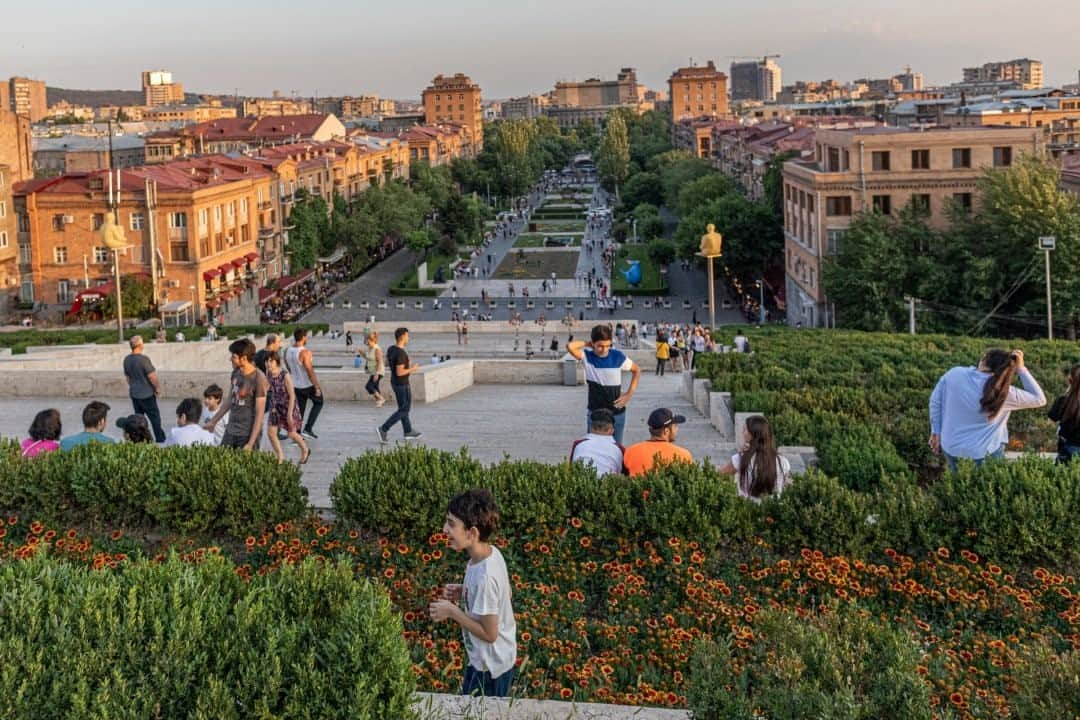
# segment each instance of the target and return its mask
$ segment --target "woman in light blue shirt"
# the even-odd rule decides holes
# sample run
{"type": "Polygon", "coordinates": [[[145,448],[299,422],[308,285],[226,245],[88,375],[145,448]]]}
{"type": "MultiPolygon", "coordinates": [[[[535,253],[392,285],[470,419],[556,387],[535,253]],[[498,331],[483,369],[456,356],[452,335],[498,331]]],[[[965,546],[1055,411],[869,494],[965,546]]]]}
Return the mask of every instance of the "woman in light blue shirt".
{"type": "Polygon", "coordinates": [[[1007,423],[1012,410],[1041,407],[1046,404],[1046,398],[1040,386],[1025,367],[1023,352],[1019,350],[992,349],[984,353],[977,367],[956,367],[949,370],[941,377],[931,395],[929,405],[931,425],[930,447],[935,453],[943,452],[951,470],[955,471],[958,458],[969,458],[979,465],[988,457],[1003,458],[1008,436],[1007,423]],[[1012,386],[1015,376],[1020,378],[1023,389],[1012,386]]]}

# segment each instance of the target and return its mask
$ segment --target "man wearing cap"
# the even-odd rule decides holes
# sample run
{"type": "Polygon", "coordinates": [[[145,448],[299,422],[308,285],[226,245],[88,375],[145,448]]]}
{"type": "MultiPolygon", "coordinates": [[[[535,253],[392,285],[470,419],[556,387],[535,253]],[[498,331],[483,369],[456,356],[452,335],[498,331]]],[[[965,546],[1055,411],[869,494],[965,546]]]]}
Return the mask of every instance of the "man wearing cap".
{"type": "Polygon", "coordinates": [[[609,325],[597,325],[592,329],[590,341],[572,341],[567,344],[567,351],[576,359],[584,361],[588,397],[586,431],[591,430],[591,413],[599,409],[610,410],[614,419],[614,438],[616,443],[622,444],[626,407],[636,390],[640,377],[640,368],[620,350],[613,348],[612,331],[609,325]],[[633,375],[625,393],[622,388],[622,374],[625,370],[633,375]]]}
{"type": "Polygon", "coordinates": [[[161,420],[157,397],[160,393],[160,388],[154,365],[144,353],[144,343],[141,335],[133,335],[129,341],[131,352],[124,358],[123,368],[129,387],[129,393],[135,414],[145,415],[149,422],[156,442],[164,443],[166,436],[161,424],[161,420]]]}
{"type": "Polygon", "coordinates": [[[631,446],[625,450],[623,462],[631,477],[643,475],[654,469],[659,464],[667,464],[673,462],[694,462],[690,452],[674,443],[679,425],[685,422],[686,417],[674,414],[669,408],[660,408],[649,414],[648,421],[650,439],[631,446]]]}

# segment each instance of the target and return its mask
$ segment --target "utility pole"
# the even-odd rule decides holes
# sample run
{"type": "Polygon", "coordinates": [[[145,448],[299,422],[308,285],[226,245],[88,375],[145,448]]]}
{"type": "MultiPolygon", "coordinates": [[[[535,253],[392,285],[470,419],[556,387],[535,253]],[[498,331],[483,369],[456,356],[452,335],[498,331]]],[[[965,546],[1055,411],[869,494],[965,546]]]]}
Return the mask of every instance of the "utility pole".
{"type": "Polygon", "coordinates": [[[908,301],[909,307],[909,334],[914,335],[916,334],[915,309],[915,298],[912,296],[908,296],[904,298],[908,301]]]}
{"type": "Polygon", "coordinates": [[[1053,340],[1052,309],[1051,281],[1050,266],[1050,252],[1056,249],[1056,236],[1041,236],[1039,239],[1039,248],[1045,252],[1045,259],[1046,292],[1047,310],[1047,323],[1048,339],[1053,340]]]}

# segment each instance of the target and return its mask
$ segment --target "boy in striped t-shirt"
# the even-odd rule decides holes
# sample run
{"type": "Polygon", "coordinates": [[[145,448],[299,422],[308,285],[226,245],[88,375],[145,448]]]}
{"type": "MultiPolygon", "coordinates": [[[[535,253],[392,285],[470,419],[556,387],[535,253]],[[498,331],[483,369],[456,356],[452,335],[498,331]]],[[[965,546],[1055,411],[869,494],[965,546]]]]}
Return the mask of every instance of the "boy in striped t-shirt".
{"type": "Polygon", "coordinates": [[[640,368],[621,351],[613,348],[612,329],[607,325],[597,325],[592,329],[590,342],[578,341],[568,343],[567,350],[576,359],[584,361],[588,397],[586,431],[591,427],[591,412],[600,409],[610,410],[615,419],[614,437],[617,443],[622,444],[626,407],[636,390],[640,377],[640,368]],[[629,387],[623,393],[622,372],[630,372],[632,376],[629,387]]]}

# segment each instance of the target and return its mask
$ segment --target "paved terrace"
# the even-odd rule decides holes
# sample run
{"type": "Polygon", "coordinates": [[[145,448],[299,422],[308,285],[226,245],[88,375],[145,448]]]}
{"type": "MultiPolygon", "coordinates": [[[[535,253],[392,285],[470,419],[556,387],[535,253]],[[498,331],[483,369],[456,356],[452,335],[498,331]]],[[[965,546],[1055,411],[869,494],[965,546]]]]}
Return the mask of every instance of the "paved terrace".
{"type": "MultiPolygon", "coordinates": [[[[448,451],[466,446],[474,456],[485,462],[495,462],[507,456],[553,463],[564,460],[573,441],[585,432],[586,392],[582,385],[474,385],[432,404],[415,403],[412,417],[415,427],[425,432],[421,444],[448,451]]],[[[381,448],[374,428],[393,412],[392,401],[380,409],[368,401],[327,400],[316,427],[319,439],[312,442],[313,456],[302,477],[315,507],[329,507],[329,485],[342,464],[350,457],[381,448]]],[[[698,460],[707,457],[721,463],[733,449],[682,394],[682,377],[676,372],[657,378],[648,362],[651,351],[645,348],[637,354],[644,371],[639,389],[629,408],[625,440],[629,444],[647,438],[646,416],[652,409],[666,405],[689,419],[680,431],[679,443],[689,449],[698,460]]],[[[36,411],[48,407],[57,407],[63,419],[65,435],[79,430],[81,411],[89,397],[60,397],[44,389],[39,396],[0,399],[0,436],[23,438],[36,411]]],[[[410,349],[418,362],[428,363],[431,351],[465,358],[465,346],[458,346],[454,335],[418,337],[410,349]]],[[[499,355],[503,350],[522,358],[525,334],[518,353],[512,353],[513,334],[500,334],[491,338],[474,337],[471,347],[481,356],[499,355]]],[[[331,352],[331,340],[320,338],[313,341],[316,367],[339,368],[352,357],[343,352],[343,343],[332,343],[340,351],[331,352]]],[[[111,397],[98,397],[112,405],[108,434],[121,437],[112,420],[131,411],[130,399],[114,391],[111,397]]],[[[180,398],[167,393],[160,403],[165,427],[172,427],[173,411],[180,398]]],[[[148,345],[148,356],[160,358],[168,346],[148,345]]],[[[218,384],[227,383],[229,369],[223,354],[218,384]]],[[[390,433],[393,443],[402,442],[400,425],[390,433]]],[[[297,460],[300,452],[287,442],[287,456],[297,460]]],[[[166,391],[169,385],[168,370],[161,371],[166,391]]],[[[344,372],[355,372],[361,381],[362,370],[344,372]]],[[[563,329],[559,342],[566,342],[563,329]]]]}

